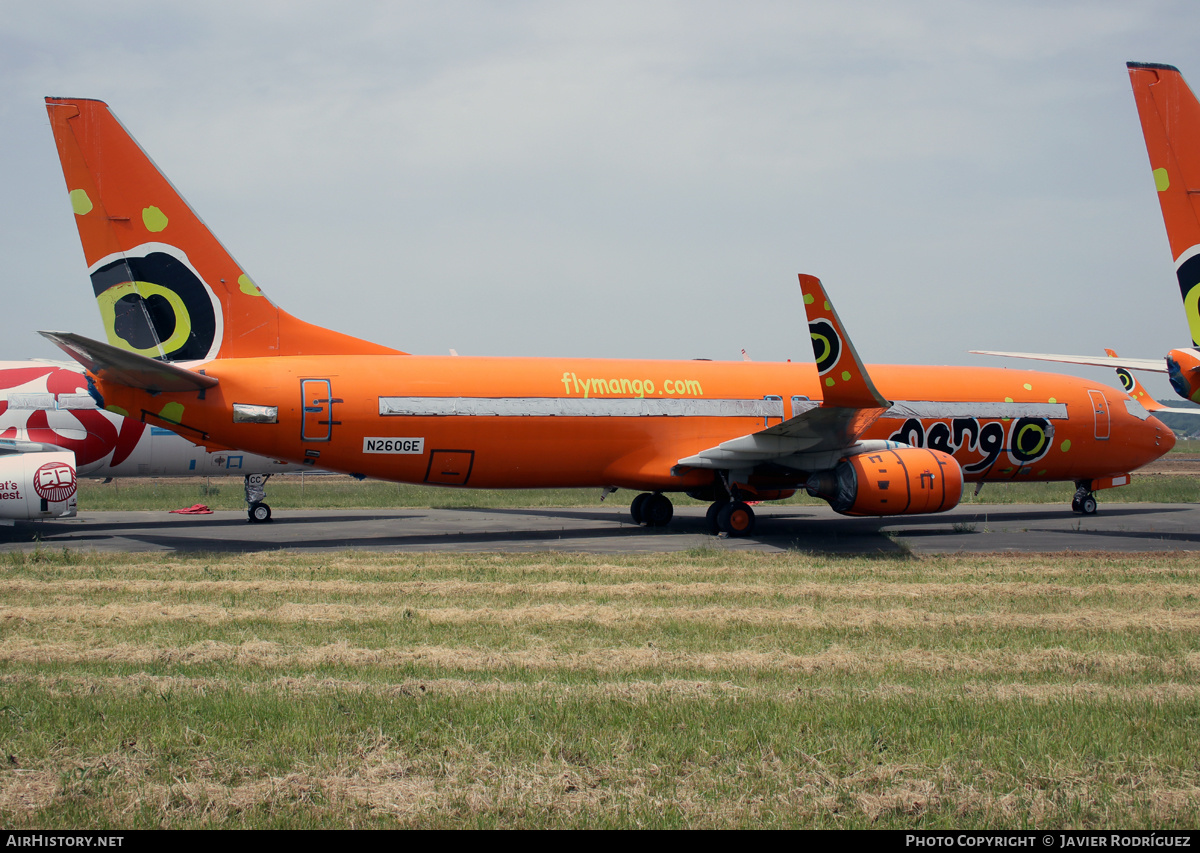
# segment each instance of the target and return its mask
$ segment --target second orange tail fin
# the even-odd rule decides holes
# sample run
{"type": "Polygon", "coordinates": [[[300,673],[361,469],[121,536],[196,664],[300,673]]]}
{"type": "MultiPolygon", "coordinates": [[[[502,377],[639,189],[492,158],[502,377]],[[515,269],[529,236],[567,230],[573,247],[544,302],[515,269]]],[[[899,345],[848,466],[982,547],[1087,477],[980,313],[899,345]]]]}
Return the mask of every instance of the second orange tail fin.
{"type": "MultiPolygon", "coordinates": [[[[1116,372],[1124,390],[1148,411],[1153,411],[1164,408],[1163,404],[1155,400],[1144,388],[1131,371],[1124,367],[1117,367],[1116,372]]],[[[1104,352],[1111,358],[1118,358],[1117,352],[1107,347],[1104,352]]]]}
{"type": "Polygon", "coordinates": [[[1169,65],[1129,62],[1127,65],[1178,279],[1193,345],[1200,346],[1200,104],[1177,69],[1169,65]]]}
{"type": "Polygon", "coordinates": [[[102,101],[78,99],[45,98],[49,116],[95,295],[110,344],[163,362],[305,354],[403,354],[394,350],[300,321],[272,303],[250,279],[102,101]]]}

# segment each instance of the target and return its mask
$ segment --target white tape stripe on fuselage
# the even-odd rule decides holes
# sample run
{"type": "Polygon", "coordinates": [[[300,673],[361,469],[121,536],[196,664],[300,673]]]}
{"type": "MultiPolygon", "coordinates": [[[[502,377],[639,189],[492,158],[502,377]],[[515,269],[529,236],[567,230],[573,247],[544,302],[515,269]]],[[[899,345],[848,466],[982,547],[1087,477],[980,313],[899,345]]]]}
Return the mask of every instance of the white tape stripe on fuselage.
{"type": "Polygon", "coordinates": [[[452,397],[379,397],[379,414],[387,416],[490,416],[561,417],[637,417],[656,416],[679,417],[784,417],[782,400],[679,399],[659,398],[474,398],[452,397]]]}
{"type": "MultiPolygon", "coordinates": [[[[606,417],[749,417],[784,418],[783,402],[778,399],[681,399],[659,398],[544,398],[415,397],[379,397],[379,415],[387,416],[606,417]]],[[[948,418],[1010,419],[1030,417],[1058,420],[1067,419],[1067,406],[1060,403],[1041,403],[905,401],[895,403],[882,417],[895,418],[943,419],[948,418]]]]}

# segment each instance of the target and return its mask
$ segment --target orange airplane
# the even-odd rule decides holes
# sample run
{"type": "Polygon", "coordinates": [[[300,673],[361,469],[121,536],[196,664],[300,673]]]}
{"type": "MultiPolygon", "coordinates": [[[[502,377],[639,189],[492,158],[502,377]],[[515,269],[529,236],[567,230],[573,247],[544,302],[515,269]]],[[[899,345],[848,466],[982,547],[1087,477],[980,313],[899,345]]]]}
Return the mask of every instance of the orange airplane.
{"type": "Polygon", "coordinates": [[[1128,69],[1183,302],[1193,346],[1171,349],[1164,359],[1120,358],[1110,353],[1107,358],[1093,356],[989,351],[971,351],[979,354],[1163,373],[1167,373],[1172,387],[1179,396],[1200,403],[1200,193],[1200,104],[1177,68],[1165,64],[1127,62],[1128,69]]]}
{"type": "Polygon", "coordinates": [[[670,491],[709,501],[708,527],[735,537],[751,533],[756,519],[748,502],[780,499],[803,487],[842,514],[884,516],[944,511],[958,504],[965,482],[1070,480],[1076,482],[1075,511],[1095,512],[1094,491],[1127,483],[1131,471],[1170,450],[1174,434],[1126,393],[1074,377],[1003,369],[880,365],[865,369],[817,278],[799,276],[817,364],[552,358],[492,358],[412,355],[302,322],[274,305],[225,250],[101,101],[47,98],[47,107],[108,344],[63,332],[42,332],[86,368],[94,398],[104,409],[168,428],[204,446],[241,449],[359,476],[405,482],[488,488],[588,487],[637,489],[630,513],[639,524],[665,526],[673,515],[670,491]]]}
{"type": "MultiPolygon", "coordinates": [[[[1130,371],[1123,367],[1118,367],[1116,372],[1122,386],[1128,394],[1143,405],[1147,410],[1156,415],[1162,413],[1183,414],[1195,416],[1200,414],[1200,408],[1169,407],[1155,400],[1130,371]]],[[[1120,361],[1118,354],[1110,348],[1106,348],[1105,353],[1111,359],[1120,361]]]]}

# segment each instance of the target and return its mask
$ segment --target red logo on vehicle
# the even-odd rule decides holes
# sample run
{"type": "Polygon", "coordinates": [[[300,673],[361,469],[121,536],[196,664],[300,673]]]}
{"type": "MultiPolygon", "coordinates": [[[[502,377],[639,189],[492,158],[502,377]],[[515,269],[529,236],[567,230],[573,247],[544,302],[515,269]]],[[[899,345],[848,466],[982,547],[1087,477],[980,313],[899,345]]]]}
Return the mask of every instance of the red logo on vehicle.
{"type": "Polygon", "coordinates": [[[42,465],[35,473],[33,479],[34,489],[38,496],[50,502],[63,502],[75,494],[77,485],[75,471],[71,466],[60,462],[53,462],[42,465]]]}

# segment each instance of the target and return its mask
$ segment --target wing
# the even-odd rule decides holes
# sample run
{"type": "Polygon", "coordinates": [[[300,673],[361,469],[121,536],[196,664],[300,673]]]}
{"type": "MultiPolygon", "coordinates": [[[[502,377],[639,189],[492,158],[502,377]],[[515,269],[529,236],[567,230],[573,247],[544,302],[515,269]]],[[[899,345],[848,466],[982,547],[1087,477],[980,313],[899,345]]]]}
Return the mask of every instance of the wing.
{"type": "Polygon", "coordinates": [[[823,455],[847,448],[891,406],[875,388],[827,295],[819,279],[808,275],[799,275],[818,372],[824,387],[824,401],[794,404],[792,417],[775,426],[725,442],[679,461],[678,465],[697,468],[743,469],[764,461],[777,461],[800,454],[823,455]],[[796,414],[797,406],[804,410],[796,414]]]}
{"type": "Polygon", "coordinates": [[[825,396],[821,402],[793,400],[793,416],[779,424],[725,442],[678,461],[680,467],[745,471],[767,461],[804,472],[831,467],[843,456],[900,446],[893,442],[877,440],[859,441],[859,437],[881,416],[929,418],[934,417],[1026,418],[1066,419],[1066,405],[986,402],[888,401],[876,389],[818,278],[801,274],[800,279],[817,367],[825,396]]]}
{"type": "Polygon", "coordinates": [[[49,339],[93,374],[107,381],[156,393],[160,392],[199,391],[218,385],[217,379],[165,362],[153,359],[72,333],[40,331],[41,335],[49,339]]]}
{"type": "Polygon", "coordinates": [[[1036,360],[1052,362],[1096,366],[1163,373],[1168,373],[1165,359],[1146,359],[1036,353],[1003,352],[999,351],[968,351],[973,354],[1036,360]]]}

